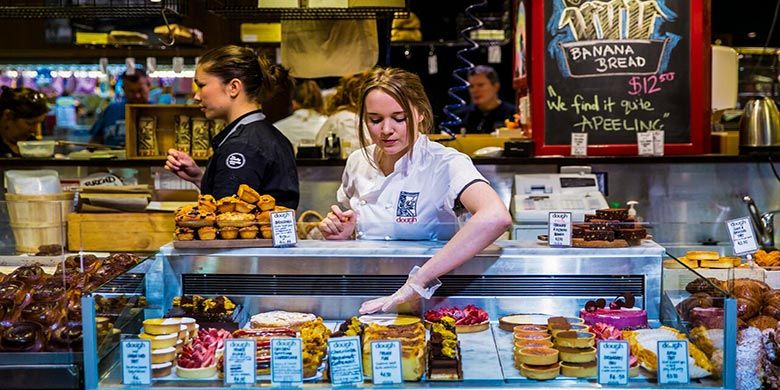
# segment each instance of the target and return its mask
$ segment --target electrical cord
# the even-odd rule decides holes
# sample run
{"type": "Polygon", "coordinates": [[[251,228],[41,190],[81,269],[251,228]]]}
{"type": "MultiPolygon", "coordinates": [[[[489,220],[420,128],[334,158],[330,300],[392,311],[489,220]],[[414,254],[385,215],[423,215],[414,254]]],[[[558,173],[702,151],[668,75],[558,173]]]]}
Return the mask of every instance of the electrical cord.
{"type": "MultiPolygon", "coordinates": [[[[764,44],[761,53],[764,54],[769,44],[774,33],[774,31],[780,10],[780,0],[777,0],[772,21],[764,44]]],[[[761,64],[764,55],[760,55],[756,65],[758,68],[761,64]]],[[[773,64],[775,64],[777,59],[774,55],[773,64]]]]}
{"type": "Polygon", "coordinates": [[[780,174],[778,174],[778,172],[775,167],[773,159],[771,154],[769,154],[768,159],[771,169],[774,175],[779,182],[780,182],[780,174]]]}

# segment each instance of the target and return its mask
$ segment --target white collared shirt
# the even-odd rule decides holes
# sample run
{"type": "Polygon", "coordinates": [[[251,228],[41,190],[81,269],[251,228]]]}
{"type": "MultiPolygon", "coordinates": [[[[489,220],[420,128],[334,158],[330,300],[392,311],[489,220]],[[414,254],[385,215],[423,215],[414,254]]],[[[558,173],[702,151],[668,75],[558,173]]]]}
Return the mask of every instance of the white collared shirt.
{"type": "Polygon", "coordinates": [[[312,109],[298,109],[291,115],[274,123],[274,126],[289,139],[292,144],[296,149],[301,140],[305,139],[310,140],[314,140],[319,130],[328,118],[312,109]]]}
{"type": "MultiPolygon", "coordinates": [[[[339,202],[357,213],[357,237],[361,239],[396,240],[448,240],[457,232],[459,225],[455,208],[462,191],[476,181],[488,182],[477,170],[468,156],[453,149],[431,141],[425,135],[419,135],[414,145],[411,158],[407,154],[397,161],[393,172],[387,176],[371,165],[362,148],[354,152],[348,158],[337,197],[339,202]]],[[[372,160],[376,146],[372,144],[365,149],[372,160]]]]}

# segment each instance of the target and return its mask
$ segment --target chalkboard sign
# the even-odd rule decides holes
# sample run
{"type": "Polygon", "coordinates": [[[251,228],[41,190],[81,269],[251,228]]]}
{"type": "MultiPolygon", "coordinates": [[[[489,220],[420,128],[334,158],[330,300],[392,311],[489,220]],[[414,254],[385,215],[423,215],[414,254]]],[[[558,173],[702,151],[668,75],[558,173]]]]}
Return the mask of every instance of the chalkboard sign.
{"type": "Polygon", "coordinates": [[[577,132],[588,133],[588,155],[637,155],[637,132],[664,130],[667,154],[703,153],[709,115],[709,34],[703,36],[703,20],[708,11],[701,0],[545,0],[534,3],[532,23],[532,68],[533,128],[538,154],[570,154],[571,134],[577,132]]]}

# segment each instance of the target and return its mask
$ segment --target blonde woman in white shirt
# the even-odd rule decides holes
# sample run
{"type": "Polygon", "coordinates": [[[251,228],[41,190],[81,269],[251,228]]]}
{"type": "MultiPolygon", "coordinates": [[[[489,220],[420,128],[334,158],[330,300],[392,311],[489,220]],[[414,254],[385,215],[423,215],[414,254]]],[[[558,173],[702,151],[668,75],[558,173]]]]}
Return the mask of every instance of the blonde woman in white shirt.
{"type": "Polygon", "coordinates": [[[360,143],[358,135],[358,129],[357,112],[363,78],[365,77],[365,73],[359,73],[353,75],[344,77],[340,80],[335,92],[328,100],[327,106],[325,111],[329,115],[324,124],[320,127],[315,140],[317,145],[322,145],[325,139],[331,132],[338,136],[347,155],[353,151],[360,148],[360,143]]]}
{"type": "Polygon", "coordinates": [[[466,155],[431,141],[424,134],[433,128],[432,109],[418,76],[403,70],[392,68],[378,68],[368,75],[363,87],[359,107],[359,135],[365,127],[370,137],[358,136],[362,148],[349,156],[337,195],[338,201],[349,209],[343,212],[336,204],[318,227],[327,240],[344,240],[355,235],[358,239],[403,240],[450,240],[447,244],[421,267],[412,271],[406,283],[392,295],[365,302],[360,309],[361,314],[391,310],[400,304],[423,297],[429,298],[437,278],[457,268],[495,241],[512,224],[509,212],[495,192],[466,155]],[[459,209],[473,215],[462,228],[458,229],[459,209]]]}
{"type": "Polygon", "coordinates": [[[326,115],[322,114],[324,107],[321,91],[316,82],[312,80],[297,80],[293,92],[292,102],[293,114],[274,123],[274,126],[280,130],[290,141],[296,149],[301,140],[306,139],[311,140],[315,140],[318,132],[327,119],[326,115]]]}

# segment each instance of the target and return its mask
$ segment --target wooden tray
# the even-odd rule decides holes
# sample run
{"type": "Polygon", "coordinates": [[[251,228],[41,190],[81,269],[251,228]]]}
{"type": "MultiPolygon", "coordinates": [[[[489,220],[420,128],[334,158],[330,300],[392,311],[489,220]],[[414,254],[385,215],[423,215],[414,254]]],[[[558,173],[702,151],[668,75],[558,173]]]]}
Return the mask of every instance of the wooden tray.
{"type": "Polygon", "coordinates": [[[173,243],[174,248],[179,249],[218,249],[241,248],[273,247],[273,243],[272,239],[234,239],[230,240],[217,239],[213,240],[198,240],[184,241],[174,240],[173,243]]]}

